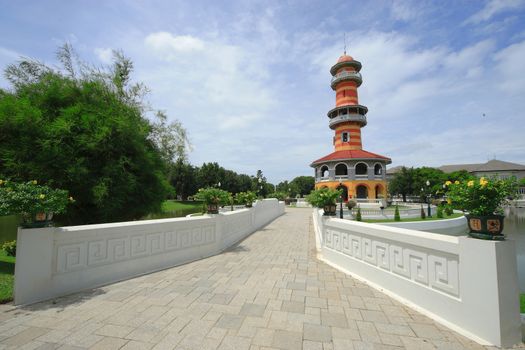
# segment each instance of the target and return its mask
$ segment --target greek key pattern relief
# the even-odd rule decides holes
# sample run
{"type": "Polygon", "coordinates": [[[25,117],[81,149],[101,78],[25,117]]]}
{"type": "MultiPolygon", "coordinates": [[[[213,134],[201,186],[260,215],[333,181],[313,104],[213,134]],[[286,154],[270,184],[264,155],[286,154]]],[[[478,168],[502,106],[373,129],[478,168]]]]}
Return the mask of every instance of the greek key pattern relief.
{"type": "Polygon", "coordinates": [[[325,232],[324,245],[328,248],[338,251],[352,258],[374,266],[378,268],[407,279],[419,284],[455,297],[459,297],[458,256],[437,251],[419,250],[412,246],[402,246],[393,241],[383,241],[361,235],[327,229],[325,232]]]}
{"type": "Polygon", "coordinates": [[[55,242],[55,274],[65,273],[117,262],[166,253],[172,251],[213,243],[216,241],[215,225],[202,227],[181,229],[172,231],[145,233],[132,233],[115,237],[110,236],[98,239],[72,243],[61,241],[55,242]]]}

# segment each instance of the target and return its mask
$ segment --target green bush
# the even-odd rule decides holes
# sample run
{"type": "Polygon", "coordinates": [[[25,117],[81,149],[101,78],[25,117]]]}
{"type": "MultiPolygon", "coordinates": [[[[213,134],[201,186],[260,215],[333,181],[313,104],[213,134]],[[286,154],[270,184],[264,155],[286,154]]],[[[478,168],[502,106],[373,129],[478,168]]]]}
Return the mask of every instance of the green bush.
{"type": "Polygon", "coordinates": [[[327,188],[322,188],[317,190],[312,191],[306,198],[307,202],[313,206],[318,208],[322,208],[327,205],[334,205],[339,197],[341,196],[342,192],[341,190],[335,190],[327,188]]]}
{"type": "Polygon", "coordinates": [[[200,188],[195,196],[196,199],[201,200],[207,205],[213,204],[220,205],[226,205],[230,203],[230,196],[229,192],[217,188],[209,187],[204,189],[200,188]]]}
{"type": "Polygon", "coordinates": [[[287,194],[285,192],[281,192],[277,191],[278,192],[274,192],[268,195],[267,198],[275,198],[279,200],[279,201],[283,201],[287,198],[287,194]]]}
{"type": "Polygon", "coordinates": [[[12,240],[14,241],[9,241],[4,243],[1,248],[2,248],[3,251],[5,251],[7,256],[15,257],[16,255],[16,240],[12,240]]]}
{"type": "Polygon", "coordinates": [[[347,204],[346,202],[346,205],[350,211],[351,210],[357,205],[357,202],[355,200],[351,199],[352,200],[348,200],[347,204]]]}
{"type": "Polygon", "coordinates": [[[20,183],[10,181],[0,180],[0,216],[13,215],[20,215],[22,219],[23,223],[31,223],[36,213],[48,213],[59,214],[64,213],[68,204],[74,201],[73,198],[68,196],[68,191],[59,189],[53,189],[47,186],[39,185],[36,180],[20,183]]]}
{"type": "Polygon", "coordinates": [[[453,209],[451,205],[447,205],[444,207],[444,211],[447,216],[449,216],[453,214],[453,209]]]}
{"type": "Polygon", "coordinates": [[[444,217],[444,213],[443,206],[439,205],[438,207],[437,205],[437,214],[436,212],[437,218],[442,218],[444,217]]]}
{"type": "Polygon", "coordinates": [[[254,192],[248,191],[246,192],[240,192],[235,195],[235,201],[239,204],[245,205],[247,207],[252,207],[253,203],[257,198],[257,196],[254,192]]]}
{"type": "Polygon", "coordinates": [[[358,221],[362,221],[362,216],[361,212],[360,207],[358,207],[356,216],[356,220],[358,221]]]}
{"type": "Polygon", "coordinates": [[[397,204],[395,207],[394,220],[397,221],[401,221],[399,210],[399,208],[397,204]]]}

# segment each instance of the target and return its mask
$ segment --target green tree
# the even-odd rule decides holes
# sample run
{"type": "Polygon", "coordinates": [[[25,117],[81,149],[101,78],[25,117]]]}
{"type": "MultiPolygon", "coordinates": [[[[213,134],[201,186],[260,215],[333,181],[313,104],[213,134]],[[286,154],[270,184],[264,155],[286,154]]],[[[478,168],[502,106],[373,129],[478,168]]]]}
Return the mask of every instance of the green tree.
{"type": "Polygon", "coordinates": [[[192,196],[198,191],[199,187],[197,181],[197,177],[198,169],[197,169],[180,157],[176,162],[172,164],[171,179],[170,179],[172,187],[174,187],[176,194],[181,196],[183,200],[186,200],[188,196],[192,196]]]}
{"type": "Polygon", "coordinates": [[[200,188],[215,187],[219,187],[219,182],[222,185],[221,181],[224,181],[225,169],[215,162],[211,163],[205,163],[198,169],[198,173],[197,177],[198,181],[198,187],[200,188]]]}
{"type": "Polygon", "coordinates": [[[297,193],[298,194],[302,196],[308,195],[310,192],[314,190],[315,184],[315,178],[312,176],[298,176],[293,179],[290,184],[296,189],[297,193]]]}
{"type": "Polygon", "coordinates": [[[389,184],[389,190],[391,194],[400,194],[403,198],[403,202],[406,202],[406,196],[414,193],[414,180],[415,172],[414,168],[410,168],[402,167],[400,171],[395,174],[393,178],[389,184]]]}
{"type": "Polygon", "coordinates": [[[115,51],[113,65],[107,69],[91,68],[77,59],[68,44],[58,50],[58,57],[63,66],[62,70],[51,68],[34,60],[24,59],[5,68],[5,75],[12,85],[12,90],[0,92],[0,177],[19,181],[35,180],[53,187],[67,189],[76,201],[61,220],[68,224],[80,224],[117,221],[137,219],[151,212],[158,210],[169,189],[163,152],[155,140],[153,126],[144,115],[146,108],[143,98],[147,90],[142,84],[131,84],[132,62],[120,53],[115,51]]]}

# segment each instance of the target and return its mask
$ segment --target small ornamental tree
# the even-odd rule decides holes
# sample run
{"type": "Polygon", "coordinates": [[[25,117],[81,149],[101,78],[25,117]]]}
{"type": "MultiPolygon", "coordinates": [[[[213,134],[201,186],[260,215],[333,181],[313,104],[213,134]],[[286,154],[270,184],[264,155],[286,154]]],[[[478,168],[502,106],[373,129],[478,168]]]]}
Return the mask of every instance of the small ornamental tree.
{"type": "Polygon", "coordinates": [[[362,216],[360,207],[358,207],[356,217],[356,221],[362,221],[362,216]]]}
{"type": "Polygon", "coordinates": [[[444,216],[443,210],[443,206],[442,205],[438,205],[440,206],[437,206],[437,218],[443,218],[444,216]]]}
{"type": "Polygon", "coordinates": [[[401,221],[401,219],[398,205],[395,206],[394,220],[397,221],[401,221]]]}
{"type": "Polygon", "coordinates": [[[425,211],[423,207],[421,207],[421,213],[420,211],[421,219],[426,219],[426,216],[425,211]]]}
{"type": "Polygon", "coordinates": [[[247,207],[252,207],[253,203],[257,198],[257,196],[254,192],[248,191],[246,192],[240,192],[235,195],[235,201],[239,204],[245,205],[247,207]]]}

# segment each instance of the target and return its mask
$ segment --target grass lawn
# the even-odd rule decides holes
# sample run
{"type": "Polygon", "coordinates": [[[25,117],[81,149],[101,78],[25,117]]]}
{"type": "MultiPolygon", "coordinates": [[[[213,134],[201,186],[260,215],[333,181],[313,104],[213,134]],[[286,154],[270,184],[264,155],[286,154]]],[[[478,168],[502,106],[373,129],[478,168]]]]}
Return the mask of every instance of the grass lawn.
{"type": "Polygon", "coordinates": [[[525,294],[520,294],[520,312],[525,314],[525,294]]]}
{"type": "Polygon", "coordinates": [[[0,303],[5,303],[11,301],[13,294],[14,276],[15,258],[7,256],[4,251],[0,251],[0,303]]]}
{"type": "MultiPolygon", "coordinates": [[[[447,217],[442,218],[438,218],[434,216],[430,218],[423,219],[419,217],[415,218],[403,218],[399,221],[397,222],[408,222],[427,221],[432,221],[448,219],[457,218],[463,216],[463,214],[461,213],[455,213],[447,217]]],[[[396,222],[394,219],[364,219],[361,221],[369,223],[381,223],[392,222],[396,222]]]]}
{"type": "Polygon", "coordinates": [[[160,213],[153,213],[148,215],[143,219],[159,219],[164,218],[183,217],[189,214],[197,213],[202,212],[203,208],[203,202],[199,201],[183,201],[167,200],[162,203],[160,213]]]}

